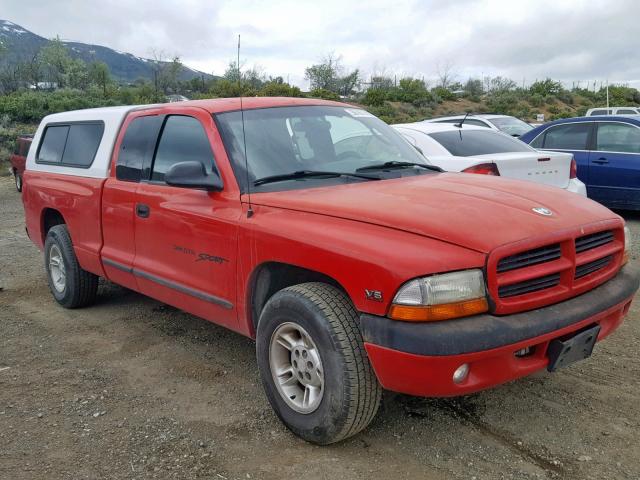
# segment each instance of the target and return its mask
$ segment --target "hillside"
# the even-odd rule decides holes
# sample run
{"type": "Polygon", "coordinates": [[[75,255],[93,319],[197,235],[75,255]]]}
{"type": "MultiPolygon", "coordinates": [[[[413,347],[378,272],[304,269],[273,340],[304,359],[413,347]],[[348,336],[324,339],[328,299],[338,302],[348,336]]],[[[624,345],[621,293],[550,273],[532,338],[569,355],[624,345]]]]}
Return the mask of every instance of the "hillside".
{"type": "MultiPolygon", "coordinates": [[[[149,59],[135,56],[129,53],[117,51],[107,47],[77,42],[62,41],[71,57],[83,60],[88,63],[95,62],[103,62],[108,66],[113,77],[123,82],[132,82],[140,78],[149,79],[153,77],[152,65],[154,61],[149,59]]],[[[40,49],[48,44],[50,40],[36,34],[10,21],[0,19],[0,43],[7,49],[0,59],[0,67],[4,66],[30,62],[40,49]]],[[[208,79],[213,76],[184,66],[178,78],[184,81],[203,76],[208,79]]]]}

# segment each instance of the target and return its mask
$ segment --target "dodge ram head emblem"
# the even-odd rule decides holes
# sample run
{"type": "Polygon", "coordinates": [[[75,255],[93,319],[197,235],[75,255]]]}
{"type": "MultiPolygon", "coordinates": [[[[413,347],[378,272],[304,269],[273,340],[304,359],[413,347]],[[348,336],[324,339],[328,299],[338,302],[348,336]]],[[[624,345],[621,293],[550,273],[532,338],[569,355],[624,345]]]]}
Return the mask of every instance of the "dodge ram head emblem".
{"type": "Polygon", "coordinates": [[[552,211],[546,208],[542,207],[534,207],[536,208],[532,208],[532,209],[534,212],[544,216],[550,216],[552,215],[552,211]]]}

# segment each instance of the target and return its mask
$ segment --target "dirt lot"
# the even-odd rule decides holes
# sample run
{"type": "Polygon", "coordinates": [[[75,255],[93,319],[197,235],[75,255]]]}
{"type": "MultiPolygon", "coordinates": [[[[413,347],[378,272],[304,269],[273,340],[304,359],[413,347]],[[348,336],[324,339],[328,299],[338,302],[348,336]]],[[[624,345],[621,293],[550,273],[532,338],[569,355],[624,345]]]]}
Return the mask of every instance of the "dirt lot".
{"type": "MultiPolygon", "coordinates": [[[[89,478],[93,479],[192,478],[225,479],[333,478],[492,479],[503,478],[640,479],[640,360],[637,354],[640,331],[638,303],[632,308],[630,316],[618,332],[597,347],[592,358],[552,375],[545,373],[472,396],[453,400],[431,400],[386,393],[379,415],[365,432],[340,444],[327,447],[310,446],[289,433],[274,416],[259,385],[253,341],[111,284],[101,284],[98,305],[83,310],[65,311],[54,302],[47,288],[40,252],[27,240],[24,230],[22,205],[9,177],[0,178],[0,330],[0,479],[89,478]]],[[[640,216],[627,215],[636,238],[640,238],[640,216]]]]}

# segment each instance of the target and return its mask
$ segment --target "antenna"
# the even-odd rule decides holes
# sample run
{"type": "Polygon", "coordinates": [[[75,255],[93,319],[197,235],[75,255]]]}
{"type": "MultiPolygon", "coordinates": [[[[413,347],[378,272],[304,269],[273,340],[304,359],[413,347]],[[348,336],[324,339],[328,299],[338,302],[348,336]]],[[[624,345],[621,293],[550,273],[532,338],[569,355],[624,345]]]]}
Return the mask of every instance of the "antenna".
{"type": "Polygon", "coordinates": [[[467,112],[462,120],[458,123],[453,126],[455,126],[459,128],[462,128],[463,123],[465,122],[469,114],[469,112],[467,112]]]}
{"type": "Polygon", "coordinates": [[[245,167],[247,190],[248,207],[247,218],[251,218],[253,215],[251,200],[251,190],[248,166],[248,162],[246,140],[244,116],[241,79],[240,60],[240,33],[238,36],[237,59],[238,82],[239,90],[240,107],[242,124],[243,142],[245,162],[245,167]]]}

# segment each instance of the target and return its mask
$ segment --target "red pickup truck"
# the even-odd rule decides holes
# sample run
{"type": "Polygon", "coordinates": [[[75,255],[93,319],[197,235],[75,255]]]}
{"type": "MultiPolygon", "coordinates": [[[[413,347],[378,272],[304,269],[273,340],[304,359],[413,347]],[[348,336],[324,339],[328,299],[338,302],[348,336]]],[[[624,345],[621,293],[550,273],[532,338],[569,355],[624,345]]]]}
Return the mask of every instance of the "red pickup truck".
{"type": "Polygon", "coordinates": [[[62,306],[69,308],[91,305],[96,296],[99,276],[256,339],[257,363],[267,396],[278,416],[295,435],[324,445],[350,436],[365,428],[378,411],[382,388],[419,396],[455,396],[479,391],[546,368],[551,371],[589,356],[595,344],[620,326],[639,284],[638,273],[627,262],[628,232],[621,217],[593,201],[552,187],[488,176],[444,172],[433,166],[391,128],[365,110],[341,103],[307,99],[249,98],[207,100],[160,105],[96,109],[54,114],[41,121],[28,157],[23,194],[28,235],[43,251],[51,293],[62,306]]]}
{"type": "Polygon", "coordinates": [[[14,151],[10,158],[11,170],[13,174],[17,191],[21,193],[22,189],[23,173],[25,169],[26,157],[32,142],[32,135],[19,135],[16,140],[15,150],[14,151]]]}

